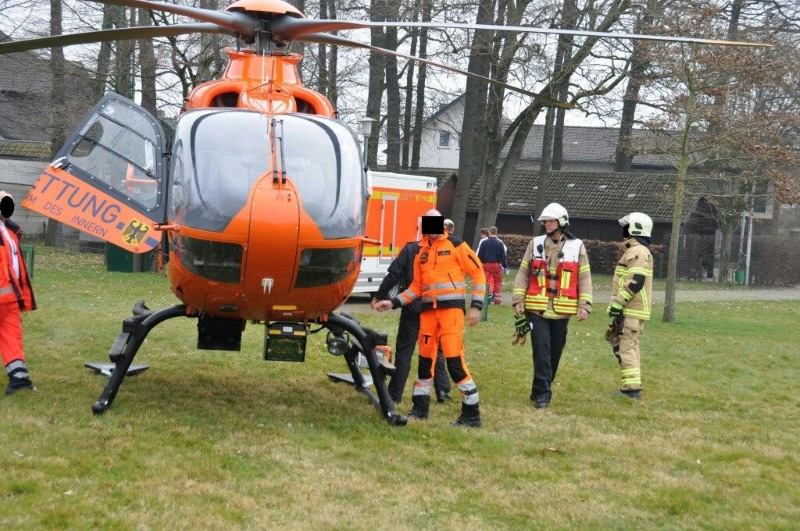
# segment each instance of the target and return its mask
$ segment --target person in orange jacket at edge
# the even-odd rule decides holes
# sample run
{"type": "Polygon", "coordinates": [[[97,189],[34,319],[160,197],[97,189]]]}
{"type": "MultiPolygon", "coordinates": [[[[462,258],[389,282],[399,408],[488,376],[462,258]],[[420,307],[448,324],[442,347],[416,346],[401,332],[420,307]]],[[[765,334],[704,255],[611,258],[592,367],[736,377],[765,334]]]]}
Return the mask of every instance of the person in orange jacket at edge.
{"type": "Polygon", "coordinates": [[[15,210],[12,196],[4,191],[0,191],[0,353],[9,381],[5,393],[9,395],[21,390],[35,390],[30,377],[23,349],[23,332],[21,320],[21,312],[34,310],[36,306],[31,285],[19,244],[19,237],[22,231],[19,226],[9,220],[15,210]]]}
{"type": "Polygon", "coordinates": [[[413,406],[410,416],[417,419],[428,418],[431,392],[438,345],[441,344],[449,373],[461,392],[462,400],[461,414],[453,424],[457,426],[479,427],[483,424],[480,416],[478,391],[466,364],[463,341],[463,328],[467,302],[465,274],[472,279],[473,287],[469,302],[468,322],[471,327],[478,323],[486,289],[484,272],[478,257],[466,243],[448,234],[444,228],[444,219],[437,210],[430,210],[422,218],[423,239],[419,243],[421,249],[415,258],[413,280],[406,290],[393,299],[380,301],[375,304],[375,310],[384,311],[406,305],[421,298],[418,376],[414,385],[412,400],[413,406]]]}

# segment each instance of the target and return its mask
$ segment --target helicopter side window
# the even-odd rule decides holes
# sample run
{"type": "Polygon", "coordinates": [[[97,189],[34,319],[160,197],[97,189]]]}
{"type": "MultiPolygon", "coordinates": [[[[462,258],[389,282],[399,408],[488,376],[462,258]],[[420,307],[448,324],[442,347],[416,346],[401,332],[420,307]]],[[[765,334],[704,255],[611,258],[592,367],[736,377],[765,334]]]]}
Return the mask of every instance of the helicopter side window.
{"type": "Polygon", "coordinates": [[[246,206],[252,186],[270,166],[270,155],[267,119],[258,112],[235,110],[200,110],[184,114],[177,125],[173,150],[172,193],[170,200],[170,213],[177,222],[195,228],[218,232],[222,232],[236,215],[246,206]]]}
{"type": "Polygon", "coordinates": [[[337,121],[315,116],[287,115],[279,119],[283,122],[285,169],[287,177],[298,189],[303,208],[315,222],[326,238],[349,238],[363,234],[367,194],[366,177],[363,170],[358,142],[350,129],[337,121]]]}
{"type": "Polygon", "coordinates": [[[157,130],[145,117],[127,108],[121,102],[111,101],[102,109],[98,115],[79,132],[79,139],[69,154],[69,162],[77,169],[105,183],[122,194],[136,201],[149,210],[158,206],[158,185],[156,172],[157,130]]]}

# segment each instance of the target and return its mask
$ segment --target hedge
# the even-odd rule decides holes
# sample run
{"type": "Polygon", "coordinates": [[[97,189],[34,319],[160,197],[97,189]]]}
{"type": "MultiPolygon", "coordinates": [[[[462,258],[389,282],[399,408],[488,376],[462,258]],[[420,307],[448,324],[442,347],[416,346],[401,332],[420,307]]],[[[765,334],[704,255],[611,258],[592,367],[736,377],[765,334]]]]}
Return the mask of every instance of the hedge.
{"type": "MultiPolygon", "coordinates": [[[[623,252],[623,244],[620,240],[612,242],[596,240],[584,240],[592,271],[598,273],[611,274],[623,252]]],[[[507,246],[507,257],[510,268],[518,268],[521,262],[528,244],[531,240],[531,236],[525,235],[510,234],[499,236],[507,246]]],[[[654,277],[664,277],[666,270],[666,246],[653,244],[650,248],[654,258],[654,277]]]]}

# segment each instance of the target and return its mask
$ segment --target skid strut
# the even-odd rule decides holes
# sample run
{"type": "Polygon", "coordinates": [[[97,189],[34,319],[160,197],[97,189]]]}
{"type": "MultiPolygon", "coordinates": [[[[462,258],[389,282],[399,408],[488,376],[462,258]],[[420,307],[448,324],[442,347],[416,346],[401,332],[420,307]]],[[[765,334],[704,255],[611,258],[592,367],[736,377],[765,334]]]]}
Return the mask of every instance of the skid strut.
{"type": "Polygon", "coordinates": [[[92,406],[92,411],[96,414],[102,414],[111,406],[122,382],[128,371],[138,350],[150,331],[160,323],[170,318],[187,316],[186,305],[176,305],[153,312],[148,309],[142,300],[134,305],[133,316],[124,320],[122,330],[109,351],[109,358],[116,365],[99,399],[92,406]]]}
{"type": "MultiPolygon", "coordinates": [[[[343,355],[351,373],[356,389],[365,394],[390,425],[406,425],[407,417],[396,413],[386,385],[386,375],[393,369],[380,363],[374,349],[378,345],[379,334],[370,329],[364,328],[355,321],[343,316],[330,314],[327,320],[321,324],[334,331],[346,330],[354,340],[352,347],[343,355]],[[358,366],[357,357],[360,352],[367,360],[377,395],[371,391],[358,366]]],[[[132,316],[124,320],[122,330],[109,351],[109,358],[115,365],[110,377],[98,400],[92,406],[92,411],[96,414],[102,414],[111,406],[122,383],[142,343],[153,328],[164,321],[176,317],[197,317],[197,314],[187,314],[186,305],[177,305],[161,309],[154,312],[148,309],[142,300],[134,305],[132,316]]]]}
{"type": "Polygon", "coordinates": [[[354,339],[353,346],[343,355],[352,376],[356,390],[365,394],[375,407],[379,409],[384,419],[391,425],[406,425],[408,420],[406,416],[398,414],[390,397],[386,383],[387,369],[379,362],[375,351],[378,335],[375,331],[363,327],[355,321],[341,315],[329,314],[327,321],[319,323],[335,332],[346,330],[354,339]],[[357,355],[360,353],[366,357],[377,395],[370,390],[358,366],[357,355]]]}

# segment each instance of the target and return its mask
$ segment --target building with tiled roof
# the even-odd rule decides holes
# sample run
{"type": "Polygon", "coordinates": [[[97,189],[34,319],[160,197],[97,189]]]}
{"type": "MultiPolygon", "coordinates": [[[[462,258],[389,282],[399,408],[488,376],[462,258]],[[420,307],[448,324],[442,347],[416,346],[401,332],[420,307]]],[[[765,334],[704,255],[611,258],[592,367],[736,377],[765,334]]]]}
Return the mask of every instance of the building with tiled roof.
{"type": "MultiPolygon", "coordinates": [[[[440,108],[424,122],[420,148],[420,166],[425,168],[457,171],[459,162],[460,136],[464,110],[463,97],[458,97],[440,108]]],[[[614,171],[619,128],[614,127],[564,126],[562,171],[610,172],[614,171]]],[[[656,154],[645,154],[657,144],[655,134],[647,130],[633,129],[628,149],[635,154],[632,161],[632,171],[643,172],[674,172],[674,162],[667,157],[656,154]]],[[[538,169],[541,157],[544,125],[534,125],[526,139],[518,166],[522,168],[538,169]]],[[[507,118],[502,121],[507,125],[511,122],[507,118]]]]}
{"type": "MultiPolygon", "coordinates": [[[[33,52],[16,53],[0,55],[0,125],[0,139],[46,142],[50,140],[50,122],[53,113],[48,112],[52,86],[52,76],[50,60],[33,52]]],[[[92,105],[92,81],[90,73],[80,64],[68,61],[65,66],[66,71],[65,80],[66,107],[68,119],[67,128],[72,129],[92,105]]],[[[0,42],[10,38],[0,31],[0,42]]]]}
{"type": "MultiPolygon", "coordinates": [[[[51,121],[54,115],[49,107],[52,87],[50,60],[31,52],[0,55],[0,188],[9,192],[20,202],[51,159],[51,121]]],[[[66,116],[66,129],[72,129],[92,105],[92,84],[90,75],[81,65],[67,62],[67,70],[65,92],[68,99],[60,116],[66,116]]],[[[44,234],[45,217],[20,208],[14,217],[29,237],[44,234]]],[[[8,40],[8,36],[0,31],[0,41],[8,40]]]]}
{"type": "MultiPolygon", "coordinates": [[[[616,220],[633,211],[647,212],[655,223],[654,238],[658,241],[665,241],[669,234],[674,200],[675,175],[643,173],[549,172],[545,203],[558,202],[568,209],[573,229],[587,239],[611,240],[618,239],[620,232],[616,220]]],[[[530,234],[534,229],[531,219],[537,201],[538,187],[530,184],[538,182],[539,171],[520,169],[515,171],[500,204],[500,210],[496,223],[501,233],[510,234],[530,234]]],[[[480,181],[472,185],[469,198],[465,234],[474,234],[480,200],[480,181]]],[[[686,215],[691,215],[698,197],[689,197],[686,202],[686,215]]]]}

